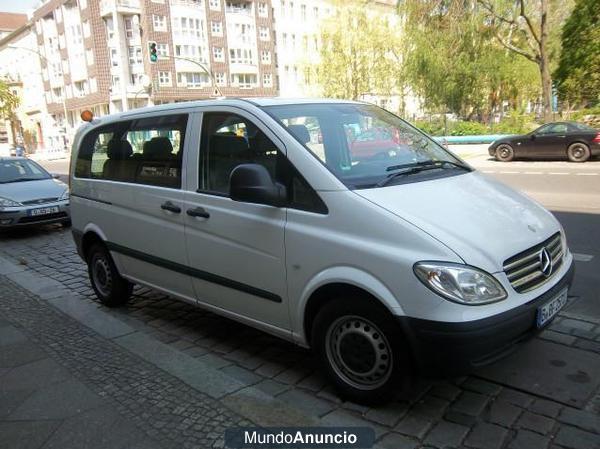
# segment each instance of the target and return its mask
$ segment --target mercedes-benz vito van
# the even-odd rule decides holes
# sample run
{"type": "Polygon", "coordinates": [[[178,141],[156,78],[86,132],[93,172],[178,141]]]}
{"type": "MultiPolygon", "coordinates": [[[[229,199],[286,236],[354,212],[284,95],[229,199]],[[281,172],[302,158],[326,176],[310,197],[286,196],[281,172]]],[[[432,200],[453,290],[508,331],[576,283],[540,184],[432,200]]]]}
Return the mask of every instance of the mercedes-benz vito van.
{"type": "Polygon", "coordinates": [[[70,175],[73,233],[80,256],[88,263],[91,282],[99,299],[108,306],[122,305],[129,298],[133,284],[141,284],[312,349],[317,353],[331,379],[344,396],[363,403],[384,400],[412,373],[463,373],[507,354],[516,345],[546,326],[565,304],[573,276],[573,264],[562,227],[550,213],[529,198],[480,173],[403,120],[375,106],[351,101],[262,99],[230,99],[162,105],[95,119],[81,127],[75,138],[70,175]]]}

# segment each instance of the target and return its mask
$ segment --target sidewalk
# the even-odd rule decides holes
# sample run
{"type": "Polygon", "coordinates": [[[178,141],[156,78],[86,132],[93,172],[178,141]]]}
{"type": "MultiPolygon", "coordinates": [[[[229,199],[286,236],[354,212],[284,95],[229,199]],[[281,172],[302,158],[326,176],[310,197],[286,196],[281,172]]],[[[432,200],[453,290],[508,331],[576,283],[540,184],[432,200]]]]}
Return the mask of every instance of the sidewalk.
{"type": "Polygon", "coordinates": [[[197,391],[177,379],[54,309],[4,277],[0,276],[0,399],[0,446],[13,449],[59,448],[64,449],[104,448],[117,449],[199,448],[222,447],[225,427],[251,424],[208,396],[197,391]]]}

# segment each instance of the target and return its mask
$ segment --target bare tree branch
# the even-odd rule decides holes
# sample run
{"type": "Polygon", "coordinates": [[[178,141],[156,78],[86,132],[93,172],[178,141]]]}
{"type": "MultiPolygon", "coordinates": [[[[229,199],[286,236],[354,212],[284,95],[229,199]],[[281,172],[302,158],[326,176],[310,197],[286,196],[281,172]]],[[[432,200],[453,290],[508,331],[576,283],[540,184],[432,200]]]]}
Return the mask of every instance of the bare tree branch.
{"type": "Polygon", "coordinates": [[[538,45],[542,44],[531,22],[530,18],[526,15],[525,8],[524,0],[519,0],[520,2],[520,15],[525,21],[534,39],[537,43],[538,45]]]}
{"type": "Polygon", "coordinates": [[[537,64],[539,63],[539,57],[535,54],[531,54],[515,46],[509,42],[505,41],[500,35],[498,31],[496,31],[495,36],[499,43],[508,49],[520,55],[537,64]]]}

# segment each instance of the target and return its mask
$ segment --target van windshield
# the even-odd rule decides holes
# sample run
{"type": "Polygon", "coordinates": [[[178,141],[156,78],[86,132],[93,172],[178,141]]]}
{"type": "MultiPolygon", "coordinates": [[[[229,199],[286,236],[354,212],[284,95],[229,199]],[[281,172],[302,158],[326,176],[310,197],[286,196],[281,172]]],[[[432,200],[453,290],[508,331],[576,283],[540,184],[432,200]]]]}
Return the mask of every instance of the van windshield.
{"type": "Polygon", "coordinates": [[[352,189],[369,188],[460,174],[471,171],[469,167],[430,138],[398,117],[376,106],[364,104],[344,103],[318,103],[269,106],[262,108],[280,122],[301,143],[325,164],[329,170],[348,187],[352,189]]]}

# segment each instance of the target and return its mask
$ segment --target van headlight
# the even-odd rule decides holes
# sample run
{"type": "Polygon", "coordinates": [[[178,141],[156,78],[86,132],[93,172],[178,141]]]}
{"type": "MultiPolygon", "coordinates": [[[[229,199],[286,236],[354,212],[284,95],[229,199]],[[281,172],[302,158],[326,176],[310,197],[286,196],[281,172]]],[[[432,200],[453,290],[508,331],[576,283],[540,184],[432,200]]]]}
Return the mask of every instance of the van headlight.
{"type": "Polygon", "coordinates": [[[471,305],[487,304],[505,299],[507,294],[503,287],[492,275],[473,267],[461,264],[440,262],[418,262],[413,266],[414,274],[429,288],[446,299],[462,304],[471,305]]]}
{"type": "Polygon", "coordinates": [[[68,188],[67,187],[59,199],[59,201],[69,200],[70,198],[70,192],[68,188]]]}

